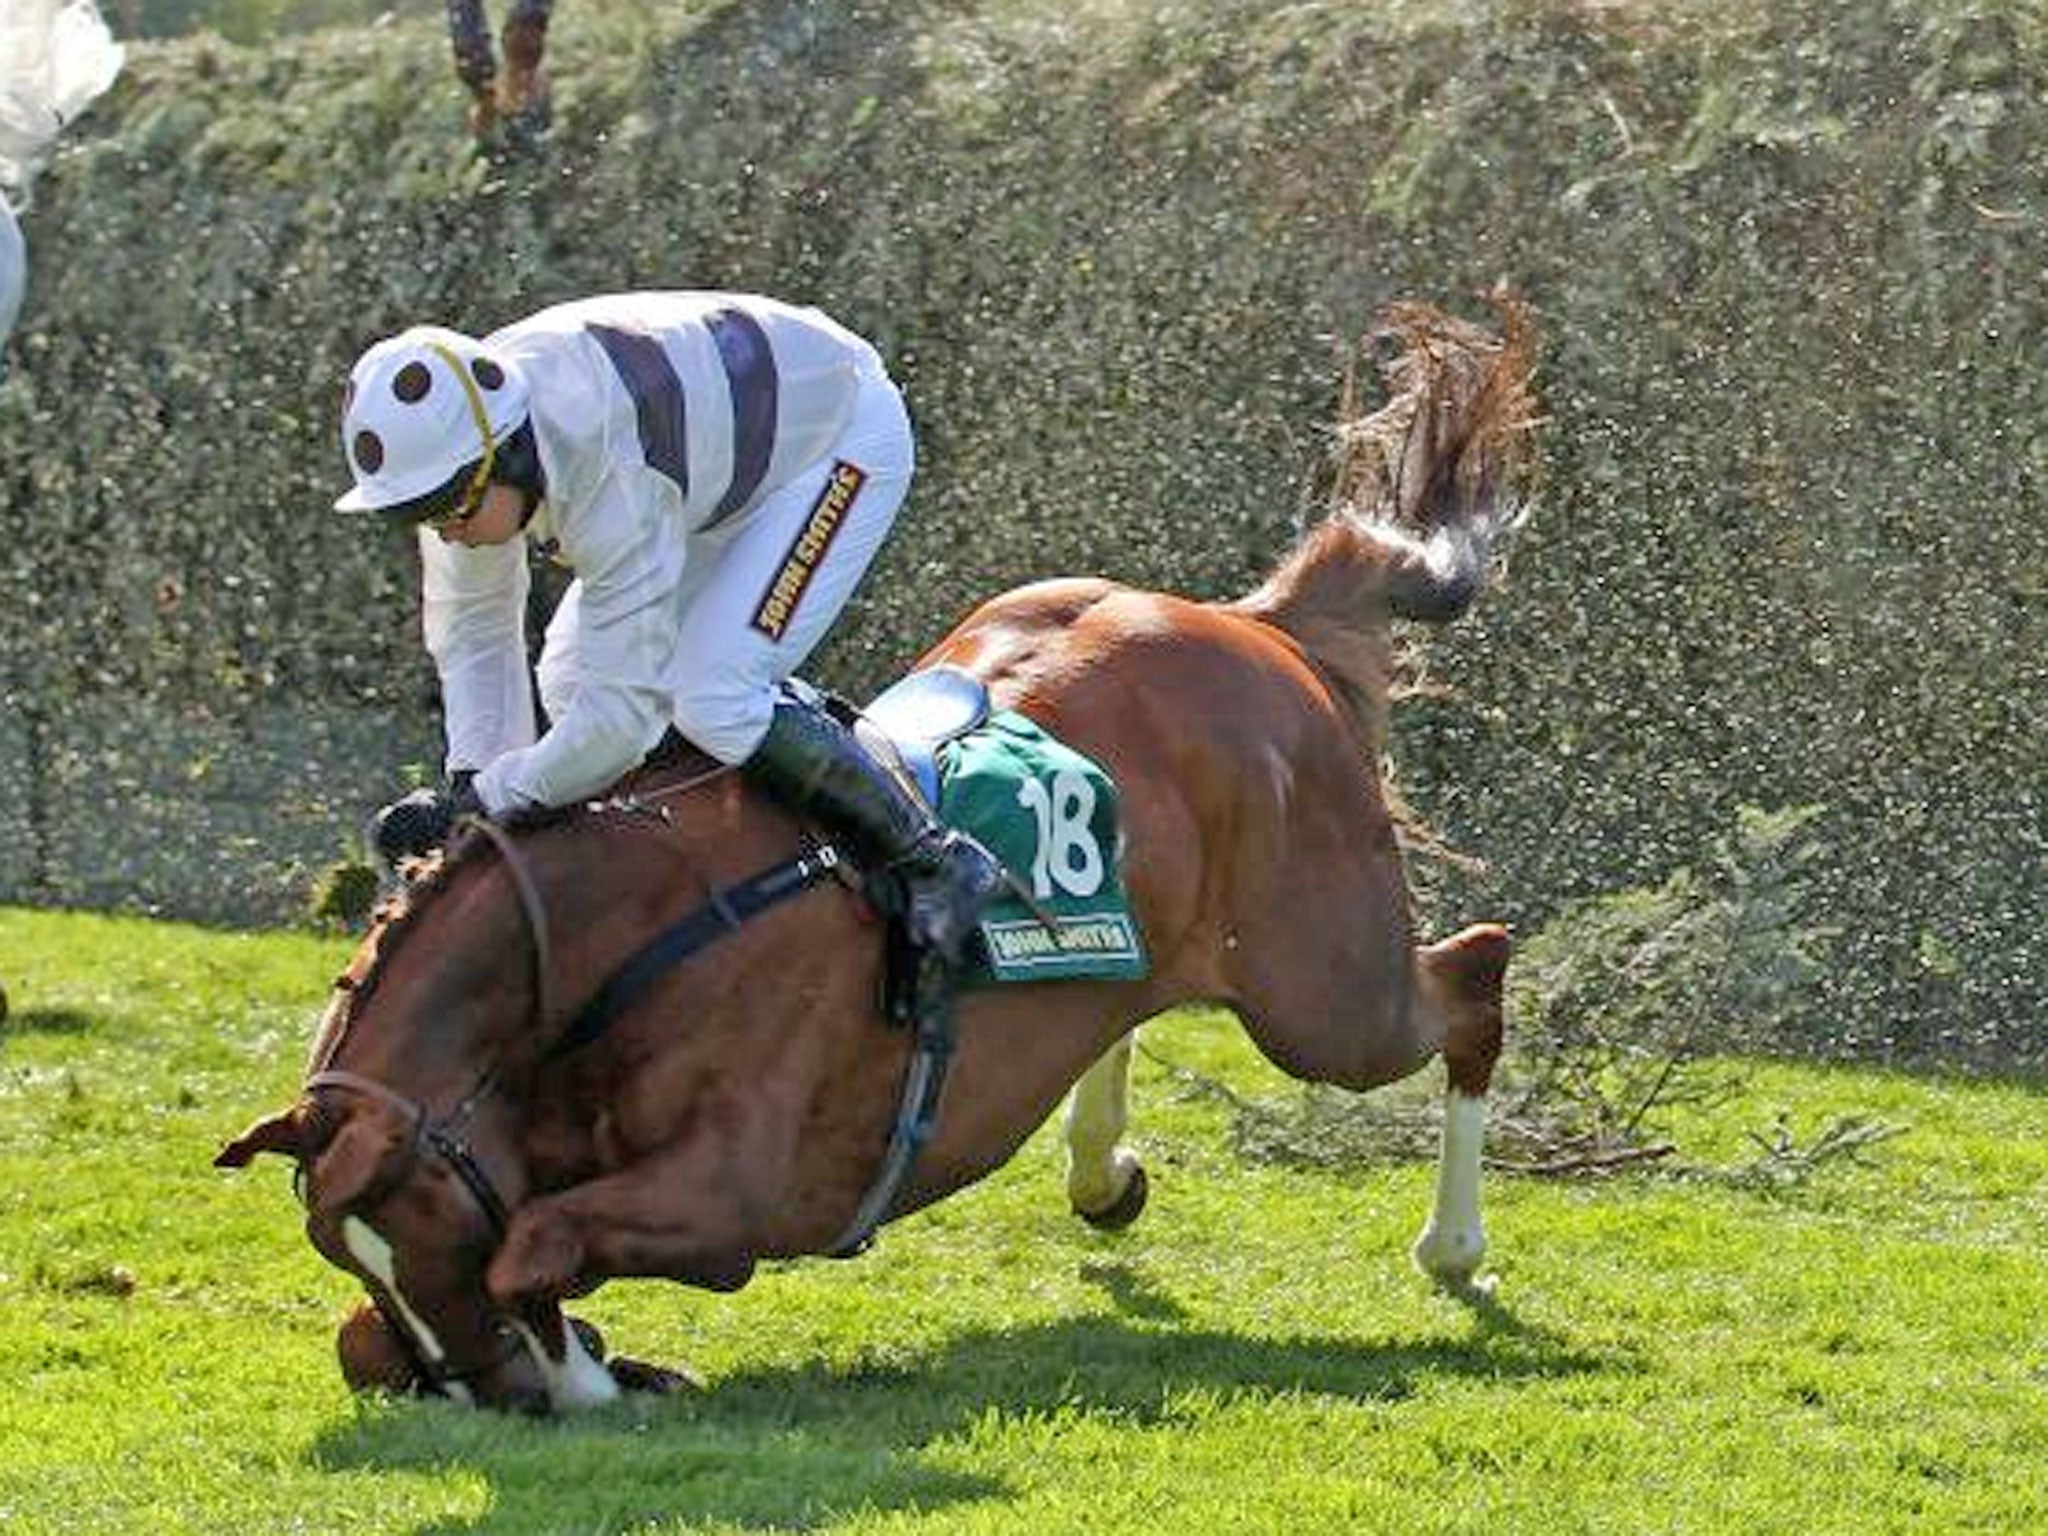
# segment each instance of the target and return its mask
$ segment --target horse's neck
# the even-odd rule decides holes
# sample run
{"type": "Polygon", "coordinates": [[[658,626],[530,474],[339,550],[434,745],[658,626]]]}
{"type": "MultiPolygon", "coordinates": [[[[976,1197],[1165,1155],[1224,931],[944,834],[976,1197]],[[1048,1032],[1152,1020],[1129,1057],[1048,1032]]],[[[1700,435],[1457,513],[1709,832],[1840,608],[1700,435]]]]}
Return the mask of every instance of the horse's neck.
{"type": "Polygon", "coordinates": [[[516,836],[509,846],[466,845],[437,868],[374,928],[338,986],[316,1037],[312,1070],[335,1067],[392,1079],[391,1086],[446,1108],[488,1070],[506,1095],[550,1099],[544,1064],[581,1008],[653,937],[730,886],[795,853],[799,836],[792,820],[729,771],[694,753],[637,774],[597,808],[579,810],[557,825],[516,836]]]}

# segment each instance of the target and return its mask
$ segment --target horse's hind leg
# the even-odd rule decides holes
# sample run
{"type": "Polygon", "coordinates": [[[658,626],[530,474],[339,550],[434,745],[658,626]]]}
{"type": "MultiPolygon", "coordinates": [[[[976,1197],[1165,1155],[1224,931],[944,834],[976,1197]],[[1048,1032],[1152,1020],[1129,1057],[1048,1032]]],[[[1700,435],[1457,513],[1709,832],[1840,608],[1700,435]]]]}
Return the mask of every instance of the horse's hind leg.
{"type": "Polygon", "coordinates": [[[1121,1229],[1133,1222],[1142,1211],[1147,1197],[1147,1176],[1134,1153],[1118,1143],[1128,1124],[1128,1087],[1135,1032],[1116,1041],[1079,1079],[1070,1094],[1065,1119],[1065,1135],[1068,1153],[1067,1187],[1071,1208],[1091,1225],[1107,1230],[1121,1229]]]}
{"type": "Polygon", "coordinates": [[[1417,1004],[1432,1013],[1441,1027],[1447,1082],[1441,1155],[1434,1208],[1412,1252],[1418,1267],[1441,1283],[1458,1289],[1471,1286],[1486,1247],[1479,1197],[1486,1096],[1503,1041],[1502,984],[1510,946],[1507,930],[1497,925],[1475,925],[1443,942],[1416,950],[1417,1004]]]}

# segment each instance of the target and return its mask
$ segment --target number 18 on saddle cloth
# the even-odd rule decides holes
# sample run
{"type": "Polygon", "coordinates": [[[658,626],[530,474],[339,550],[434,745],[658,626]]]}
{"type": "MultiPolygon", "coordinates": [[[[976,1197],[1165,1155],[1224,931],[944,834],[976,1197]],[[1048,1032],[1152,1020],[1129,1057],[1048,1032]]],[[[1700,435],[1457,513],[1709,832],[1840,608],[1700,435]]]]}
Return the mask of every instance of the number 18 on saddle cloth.
{"type": "Polygon", "coordinates": [[[1122,882],[1121,835],[1114,782],[1095,762],[1050,736],[1022,714],[1000,710],[982,726],[940,748],[940,815],[946,823],[974,834],[1031,892],[1035,907],[1010,894],[991,902],[980,925],[981,953],[965,978],[970,984],[1067,978],[1136,979],[1147,974],[1146,952],[1122,882]]]}

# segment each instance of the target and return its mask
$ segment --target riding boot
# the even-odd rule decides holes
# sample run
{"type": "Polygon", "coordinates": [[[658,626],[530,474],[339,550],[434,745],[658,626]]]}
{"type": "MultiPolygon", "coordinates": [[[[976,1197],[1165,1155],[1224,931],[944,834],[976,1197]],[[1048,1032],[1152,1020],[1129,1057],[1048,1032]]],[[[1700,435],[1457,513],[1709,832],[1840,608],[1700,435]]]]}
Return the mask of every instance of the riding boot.
{"type": "Polygon", "coordinates": [[[913,944],[940,960],[948,984],[956,974],[984,904],[1006,884],[1001,864],[968,834],[943,828],[890,771],[871,757],[850,729],[826,711],[786,697],[778,699],[767,735],[745,766],[745,772],[794,812],[815,814],[831,831],[847,836],[856,858],[900,874],[909,893],[905,924],[913,944]]]}

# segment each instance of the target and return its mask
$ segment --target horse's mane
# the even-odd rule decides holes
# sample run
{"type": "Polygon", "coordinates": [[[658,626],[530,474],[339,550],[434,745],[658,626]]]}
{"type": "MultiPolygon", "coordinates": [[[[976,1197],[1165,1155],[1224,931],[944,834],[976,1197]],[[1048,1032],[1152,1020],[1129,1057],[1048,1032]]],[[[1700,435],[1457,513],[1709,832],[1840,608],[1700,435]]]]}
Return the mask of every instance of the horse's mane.
{"type": "Polygon", "coordinates": [[[1296,638],[1343,702],[1360,735],[1376,750],[1383,746],[1387,704],[1405,664],[1394,648],[1391,617],[1440,624],[1458,616],[1474,601],[1492,566],[1496,543],[1523,515],[1510,489],[1536,418],[1529,385],[1535,346],[1525,304],[1499,294],[1500,336],[1421,303],[1399,303],[1386,310],[1363,347],[1395,354],[1378,365],[1390,397],[1374,411],[1362,411],[1355,366],[1344,381],[1335,440],[1335,471],[1328,517],[1309,531],[1259,588],[1230,606],[1296,638]]]}
{"type": "Polygon", "coordinates": [[[404,885],[380,899],[372,910],[366,935],[347,968],[335,979],[332,998],[316,1033],[311,1054],[315,1064],[331,1059],[356,1015],[382,979],[399,940],[419,924],[422,915],[453,880],[458,869],[474,861],[485,839],[469,836],[429,856],[406,864],[404,885]]]}

